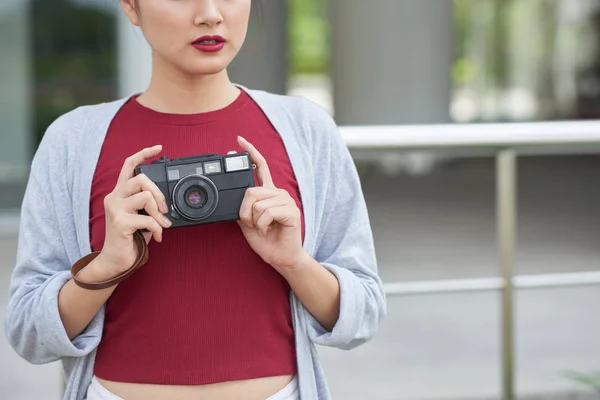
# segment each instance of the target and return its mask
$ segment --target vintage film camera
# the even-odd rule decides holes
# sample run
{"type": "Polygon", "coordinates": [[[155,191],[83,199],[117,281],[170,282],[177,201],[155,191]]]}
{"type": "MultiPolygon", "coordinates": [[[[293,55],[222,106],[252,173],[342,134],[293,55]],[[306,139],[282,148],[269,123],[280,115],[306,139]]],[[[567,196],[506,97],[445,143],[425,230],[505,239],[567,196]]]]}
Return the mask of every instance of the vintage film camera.
{"type": "MultiPolygon", "coordinates": [[[[168,217],[172,222],[171,228],[233,220],[239,219],[239,212],[241,204],[247,189],[255,186],[254,177],[254,169],[248,153],[238,153],[231,151],[227,155],[209,154],[180,158],[170,159],[165,156],[151,163],[136,167],[135,174],[144,174],[153,181],[165,196],[169,210],[168,217]]],[[[146,214],[145,210],[141,210],[140,214],[146,214]]]]}

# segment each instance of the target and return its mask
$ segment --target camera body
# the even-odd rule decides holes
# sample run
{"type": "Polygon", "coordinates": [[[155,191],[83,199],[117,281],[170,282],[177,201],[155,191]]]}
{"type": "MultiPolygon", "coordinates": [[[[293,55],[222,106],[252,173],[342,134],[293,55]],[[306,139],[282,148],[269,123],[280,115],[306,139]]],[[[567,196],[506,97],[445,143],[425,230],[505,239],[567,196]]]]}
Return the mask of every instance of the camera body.
{"type": "MultiPolygon", "coordinates": [[[[171,159],[167,157],[163,157],[149,164],[137,166],[135,170],[135,175],[144,174],[154,183],[164,195],[169,209],[168,217],[172,222],[171,228],[226,221],[238,220],[240,207],[247,189],[255,186],[254,179],[254,169],[248,153],[238,153],[231,151],[227,155],[209,154],[171,159]]],[[[139,214],[147,214],[144,210],[140,210],[139,214]]]]}

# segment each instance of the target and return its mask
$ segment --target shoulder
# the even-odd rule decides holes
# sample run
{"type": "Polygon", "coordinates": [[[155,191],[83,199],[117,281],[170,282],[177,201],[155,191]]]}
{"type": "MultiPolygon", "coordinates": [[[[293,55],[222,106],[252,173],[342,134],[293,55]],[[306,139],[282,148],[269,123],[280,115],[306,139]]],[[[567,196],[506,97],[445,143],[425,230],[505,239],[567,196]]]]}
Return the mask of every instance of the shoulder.
{"type": "Polygon", "coordinates": [[[47,174],[55,170],[71,170],[78,167],[85,158],[84,144],[90,142],[96,135],[101,133],[102,127],[106,125],[106,121],[111,121],[126,99],[119,100],[91,105],[83,105],[61,115],[48,126],[34,154],[31,167],[32,172],[47,174]]]}
{"type": "Polygon", "coordinates": [[[79,159],[83,150],[83,144],[87,141],[92,140],[96,134],[100,134],[101,129],[109,123],[127,99],[126,98],[109,102],[79,106],[55,119],[47,128],[36,151],[33,161],[45,165],[56,163],[62,164],[66,162],[70,165],[77,165],[75,161],[79,159]]]}
{"type": "Polygon", "coordinates": [[[61,115],[52,122],[48,127],[39,146],[47,146],[66,145],[80,140],[87,130],[92,129],[97,126],[102,121],[111,120],[118,111],[122,105],[127,99],[120,99],[114,101],[90,105],[83,105],[61,115]]]}
{"type": "Polygon", "coordinates": [[[322,144],[331,140],[340,140],[339,131],[336,123],[332,115],[324,108],[306,97],[295,95],[285,95],[275,94],[263,91],[246,89],[249,94],[259,105],[270,119],[275,120],[281,120],[291,126],[301,140],[306,140],[311,144],[322,144]]]}
{"type": "Polygon", "coordinates": [[[266,107],[268,112],[275,112],[284,113],[298,123],[314,121],[330,124],[335,123],[332,117],[326,109],[309,99],[305,97],[297,95],[284,95],[272,93],[260,90],[250,89],[245,89],[250,96],[262,106],[266,107]]]}

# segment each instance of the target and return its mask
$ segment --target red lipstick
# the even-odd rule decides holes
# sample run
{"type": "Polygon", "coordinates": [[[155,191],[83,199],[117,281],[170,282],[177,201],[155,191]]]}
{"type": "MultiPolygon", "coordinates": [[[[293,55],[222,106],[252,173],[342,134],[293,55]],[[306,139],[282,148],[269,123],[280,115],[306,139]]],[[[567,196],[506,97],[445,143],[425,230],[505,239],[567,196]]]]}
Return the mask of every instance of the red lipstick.
{"type": "Polygon", "coordinates": [[[198,38],[191,43],[192,46],[198,50],[209,53],[214,52],[218,52],[223,48],[226,41],[223,37],[216,35],[206,35],[198,38]]]}

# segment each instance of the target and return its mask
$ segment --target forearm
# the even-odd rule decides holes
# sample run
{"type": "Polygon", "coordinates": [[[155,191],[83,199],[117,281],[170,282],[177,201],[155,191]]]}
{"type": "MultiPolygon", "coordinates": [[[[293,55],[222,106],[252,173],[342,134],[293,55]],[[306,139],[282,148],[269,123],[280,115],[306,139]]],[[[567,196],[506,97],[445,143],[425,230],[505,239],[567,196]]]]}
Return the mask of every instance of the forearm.
{"type": "Polygon", "coordinates": [[[318,263],[314,258],[307,256],[306,261],[294,269],[282,272],[282,274],[289,284],[294,293],[312,315],[323,327],[329,331],[333,330],[339,316],[340,304],[340,288],[339,283],[335,275],[318,263]]]}
{"type": "MultiPolygon", "coordinates": [[[[103,290],[89,290],[81,288],[71,279],[64,285],[59,293],[58,300],[58,306],[61,319],[68,337],[71,341],[80,334],[85,329],[102,306],[114,292],[116,286],[111,287],[103,290]]],[[[79,272],[78,277],[85,281],[90,282],[103,281],[106,277],[99,271],[102,271],[101,261],[97,258],[79,272]]]]}

